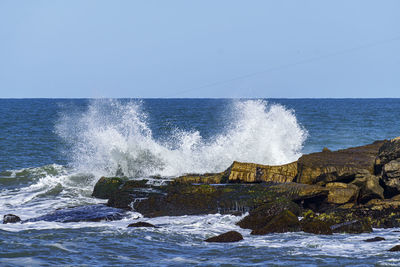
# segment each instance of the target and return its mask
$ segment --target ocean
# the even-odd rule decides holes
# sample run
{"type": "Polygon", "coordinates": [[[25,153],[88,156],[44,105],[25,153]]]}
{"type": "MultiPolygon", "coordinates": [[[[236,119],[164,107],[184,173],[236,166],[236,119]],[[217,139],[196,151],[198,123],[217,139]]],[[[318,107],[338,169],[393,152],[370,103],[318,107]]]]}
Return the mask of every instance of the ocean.
{"type": "MultiPolygon", "coordinates": [[[[0,99],[0,216],[10,213],[15,214],[26,220],[50,213],[58,209],[107,202],[91,196],[94,185],[101,176],[112,176],[121,171],[132,179],[153,177],[154,182],[161,183],[186,173],[223,172],[234,160],[272,165],[288,163],[297,160],[302,154],[321,151],[325,147],[334,150],[371,143],[376,140],[389,139],[400,136],[400,99],[0,99]]],[[[400,254],[386,251],[400,242],[400,229],[376,229],[370,234],[335,234],[331,236],[312,235],[303,232],[252,236],[250,230],[242,229],[234,224],[244,216],[214,214],[199,216],[145,218],[137,212],[131,212],[120,221],[80,222],[65,223],[42,221],[0,225],[0,266],[115,266],[120,265],[193,266],[348,266],[400,266],[400,254]],[[244,237],[243,241],[227,244],[205,243],[205,239],[230,230],[239,231],[244,237]],[[129,223],[144,221],[160,226],[159,228],[126,228],[129,223]],[[382,235],[387,240],[377,243],[367,243],[362,240],[382,235]]]]}

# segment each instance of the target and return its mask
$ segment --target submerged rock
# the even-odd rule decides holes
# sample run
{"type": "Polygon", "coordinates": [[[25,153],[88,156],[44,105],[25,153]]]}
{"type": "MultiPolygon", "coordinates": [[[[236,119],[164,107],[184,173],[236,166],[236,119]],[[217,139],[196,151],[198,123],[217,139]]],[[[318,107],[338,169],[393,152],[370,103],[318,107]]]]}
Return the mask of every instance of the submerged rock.
{"type": "Polygon", "coordinates": [[[68,208],[57,210],[51,213],[38,217],[29,219],[22,222],[50,221],[67,223],[68,222],[73,222],[90,221],[95,222],[104,220],[109,221],[122,219],[125,215],[123,210],[114,208],[99,204],[100,205],[90,205],[68,208]]]}
{"type": "Polygon", "coordinates": [[[3,216],[3,224],[12,223],[20,222],[21,221],[20,217],[17,216],[13,214],[7,214],[3,216]]]}
{"type": "Polygon", "coordinates": [[[391,252],[396,252],[400,251],[400,245],[397,245],[395,246],[388,250],[391,252]]]}
{"type": "Polygon", "coordinates": [[[364,240],[364,242],[377,242],[387,240],[385,238],[381,237],[375,237],[373,238],[364,240]]]}
{"type": "Polygon", "coordinates": [[[206,239],[205,242],[217,242],[221,243],[236,242],[243,240],[243,236],[239,233],[235,231],[229,231],[229,232],[213,237],[206,239]]]}
{"type": "Polygon", "coordinates": [[[130,224],[126,227],[145,227],[158,228],[158,227],[152,224],[145,222],[138,222],[130,224]]]}

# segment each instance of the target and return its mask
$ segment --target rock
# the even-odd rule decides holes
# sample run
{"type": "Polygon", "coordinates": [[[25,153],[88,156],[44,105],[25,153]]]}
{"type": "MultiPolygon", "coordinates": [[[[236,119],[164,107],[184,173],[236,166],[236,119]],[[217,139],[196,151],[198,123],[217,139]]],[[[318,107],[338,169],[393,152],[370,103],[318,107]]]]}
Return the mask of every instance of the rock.
{"type": "Polygon", "coordinates": [[[400,245],[397,245],[395,246],[388,250],[391,252],[396,252],[400,251],[400,245]]]}
{"type": "Polygon", "coordinates": [[[330,183],[326,184],[326,188],[330,189],[329,190],[329,193],[327,198],[327,202],[333,204],[344,204],[350,202],[356,202],[358,197],[358,194],[359,190],[357,186],[350,184],[336,182],[334,183],[330,183]]]}
{"type": "Polygon", "coordinates": [[[400,193],[400,159],[396,159],[398,160],[393,160],[383,166],[383,171],[382,176],[386,191],[386,195],[391,196],[396,195],[400,193]]]}
{"type": "Polygon", "coordinates": [[[158,227],[152,224],[145,222],[138,222],[130,224],[126,227],[147,227],[158,228],[158,227]]]}
{"type": "Polygon", "coordinates": [[[319,234],[326,235],[332,235],[333,232],[332,231],[330,227],[326,222],[317,219],[312,221],[302,220],[301,223],[301,230],[307,233],[319,234]]]}
{"type": "Polygon", "coordinates": [[[201,175],[197,174],[188,174],[177,178],[172,182],[177,183],[186,183],[193,184],[191,183],[206,184],[223,184],[228,182],[229,173],[229,169],[224,172],[218,173],[209,173],[201,175]]]}
{"type": "Polygon", "coordinates": [[[398,137],[389,141],[385,141],[383,145],[380,148],[377,156],[375,161],[376,169],[377,173],[378,171],[379,173],[383,166],[390,162],[390,161],[395,160],[400,158],[400,138],[398,137]]]}
{"type": "Polygon", "coordinates": [[[236,242],[243,240],[243,236],[239,233],[235,231],[229,231],[229,232],[213,237],[206,239],[205,242],[217,242],[221,243],[236,242]]]}
{"type": "Polygon", "coordinates": [[[364,218],[359,220],[354,220],[334,225],[331,226],[332,231],[335,233],[347,233],[352,234],[367,233],[372,232],[372,228],[368,221],[367,222],[364,218]]]}
{"type": "Polygon", "coordinates": [[[116,177],[101,177],[95,185],[92,195],[94,197],[102,199],[107,199],[111,197],[119,188],[124,182],[122,178],[116,177]]]}
{"type": "Polygon", "coordinates": [[[279,197],[273,201],[268,203],[264,204],[250,212],[248,216],[244,217],[242,220],[237,223],[241,228],[254,230],[262,228],[267,225],[272,218],[280,213],[285,210],[289,210],[290,211],[297,216],[300,214],[300,207],[295,203],[286,198],[279,197]]]}
{"type": "Polygon", "coordinates": [[[382,237],[375,237],[373,238],[364,240],[364,242],[376,242],[383,241],[386,239],[382,237]]]}
{"type": "Polygon", "coordinates": [[[99,203],[98,205],[90,205],[75,207],[70,208],[60,209],[48,214],[34,218],[23,221],[23,223],[28,222],[44,221],[59,222],[67,223],[68,222],[73,222],[90,221],[94,222],[103,221],[103,220],[108,221],[119,220],[125,217],[124,210],[108,207],[99,203]]]}
{"type": "Polygon", "coordinates": [[[3,216],[3,224],[12,223],[20,222],[21,221],[20,217],[17,216],[13,214],[7,214],[3,216]]]}
{"type": "Polygon", "coordinates": [[[243,163],[235,161],[228,170],[230,170],[229,177],[229,182],[244,182],[248,183],[261,182],[279,182],[277,183],[293,182],[297,174],[297,162],[295,162],[283,165],[273,166],[263,165],[251,163],[243,163]]]}
{"type": "Polygon", "coordinates": [[[373,175],[375,168],[375,160],[378,154],[380,148],[384,142],[382,141],[377,141],[372,144],[358,147],[351,148],[330,152],[328,151],[304,155],[298,159],[298,174],[296,180],[299,183],[324,185],[330,182],[342,181],[347,182],[353,180],[356,174],[367,171],[373,175]]]}
{"type": "Polygon", "coordinates": [[[325,147],[322,149],[322,152],[332,152],[329,148],[325,147]]]}
{"type": "Polygon", "coordinates": [[[379,177],[373,175],[367,172],[363,172],[365,173],[358,174],[355,176],[355,180],[351,183],[359,188],[360,188],[359,196],[358,201],[360,203],[367,203],[369,200],[374,199],[383,199],[384,197],[384,190],[380,185],[379,181],[379,177]]]}
{"type": "Polygon", "coordinates": [[[263,235],[271,233],[278,233],[293,232],[300,231],[301,229],[300,223],[296,215],[294,215],[291,211],[287,210],[284,210],[279,214],[275,216],[269,221],[267,225],[262,228],[253,230],[251,233],[253,235],[263,235]]]}

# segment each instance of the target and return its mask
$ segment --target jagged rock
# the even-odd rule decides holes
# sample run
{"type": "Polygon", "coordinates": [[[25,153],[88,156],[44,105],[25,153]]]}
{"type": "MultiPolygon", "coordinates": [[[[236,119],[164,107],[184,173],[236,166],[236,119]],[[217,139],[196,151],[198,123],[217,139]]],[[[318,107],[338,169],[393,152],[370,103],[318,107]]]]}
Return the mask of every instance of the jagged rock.
{"type": "Polygon", "coordinates": [[[395,195],[400,193],[400,159],[396,159],[398,160],[393,160],[383,166],[383,174],[382,172],[383,181],[385,185],[387,193],[387,195],[391,195],[389,196],[395,195]]]}
{"type": "Polygon", "coordinates": [[[353,180],[356,174],[367,172],[374,173],[375,160],[380,148],[384,142],[382,141],[377,141],[372,144],[363,146],[345,149],[331,152],[327,151],[305,155],[299,158],[298,163],[298,174],[296,180],[299,183],[324,185],[330,182],[341,181],[345,181],[345,182],[353,180]]]}
{"type": "Polygon", "coordinates": [[[364,240],[364,242],[376,242],[383,241],[386,239],[382,237],[375,237],[373,238],[364,240]]]}
{"type": "Polygon", "coordinates": [[[296,215],[294,215],[291,211],[287,210],[284,210],[279,214],[275,216],[262,228],[253,230],[251,233],[253,235],[263,235],[271,233],[276,233],[293,232],[300,231],[301,229],[300,223],[296,215]]]}
{"type": "Polygon", "coordinates": [[[360,188],[359,196],[358,201],[361,203],[367,203],[369,200],[374,199],[384,199],[384,190],[380,185],[379,181],[379,177],[373,175],[367,172],[365,172],[361,174],[356,174],[355,179],[352,183],[350,183],[360,188]]]}
{"type": "Polygon", "coordinates": [[[272,218],[280,213],[285,210],[289,210],[290,211],[297,216],[299,215],[301,211],[299,206],[295,203],[286,198],[279,197],[275,201],[264,204],[250,212],[248,216],[245,217],[240,221],[236,224],[242,228],[254,230],[262,228],[267,225],[272,218]]]}
{"type": "Polygon", "coordinates": [[[124,182],[122,178],[116,177],[101,177],[95,185],[92,195],[94,197],[102,199],[107,199],[111,197],[119,188],[124,182]]]}
{"type": "Polygon", "coordinates": [[[158,227],[152,224],[145,222],[138,222],[130,224],[126,227],[143,227],[158,228],[158,227]]]}
{"type": "Polygon", "coordinates": [[[380,148],[375,162],[377,169],[378,173],[382,168],[382,167],[388,163],[393,160],[399,159],[400,157],[400,136],[389,141],[386,141],[380,148]]]}
{"type": "Polygon", "coordinates": [[[400,245],[397,245],[395,246],[388,250],[391,252],[396,252],[400,251],[400,245]]]}
{"type": "Polygon", "coordinates": [[[17,216],[13,214],[7,214],[3,216],[3,224],[12,223],[20,222],[21,221],[20,217],[17,216]]]}
{"type": "Polygon", "coordinates": [[[327,198],[327,202],[333,204],[344,204],[350,202],[355,202],[357,199],[359,190],[358,187],[352,184],[348,184],[336,182],[334,183],[330,183],[326,184],[326,188],[330,189],[329,190],[329,193],[327,198]]]}
{"type": "Polygon", "coordinates": [[[301,222],[301,230],[307,233],[319,234],[326,235],[332,235],[333,232],[332,231],[328,223],[325,222],[321,220],[316,219],[311,221],[303,220],[301,222]]]}
{"type": "Polygon", "coordinates": [[[230,169],[220,173],[210,173],[201,175],[197,174],[188,174],[177,178],[172,182],[177,183],[187,183],[192,184],[190,183],[211,184],[223,184],[228,182],[229,173],[230,169]]]}
{"type": "Polygon", "coordinates": [[[205,242],[217,242],[224,243],[233,242],[237,242],[243,240],[243,236],[239,233],[235,231],[229,231],[229,232],[213,237],[206,239],[205,242]]]}
{"type": "Polygon", "coordinates": [[[293,182],[297,174],[297,162],[290,163],[284,165],[272,166],[250,163],[243,163],[235,161],[228,170],[230,170],[229,177],[229,182],[244,182],[248,183],[261,182],[279,182],[277,183],[293,182]]]}

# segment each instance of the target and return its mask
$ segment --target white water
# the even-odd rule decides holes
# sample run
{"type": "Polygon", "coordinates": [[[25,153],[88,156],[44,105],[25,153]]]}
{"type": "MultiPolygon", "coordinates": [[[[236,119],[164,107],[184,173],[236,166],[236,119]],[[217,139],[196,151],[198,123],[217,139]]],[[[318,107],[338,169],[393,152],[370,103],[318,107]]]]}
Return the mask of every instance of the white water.
{"type": "Polygon", "coordinates": [[[171,136],[167,136],[161,141],[155,140],[146,121],[148,114],[143,110],[140,102],[136,101],[123,104],[115,100],[98,100],[91,102],[87,112],[75,116],[65,114],[57,127],[57,133],[73,146],[72,159],[74,168],[83,172],[93,173],[97,175],[114,175],[119,167],[125,175],[132,177],[139,177],[157,175],[165,177],[181,175],[187,173],[219,172],[228,168],[233,161],[254,162],[262,164],[282,164],[297,160],[307,135],[306,131],[300,126],[293,112],[280,105],[271,105],[264,101],[258,100],[237,101],[232,103],[233,107],[231,116],[232,120],[222,134],[215,136],[210,140],[205,141],[198,131],[184,131],[177,128],[171,136]]]}

